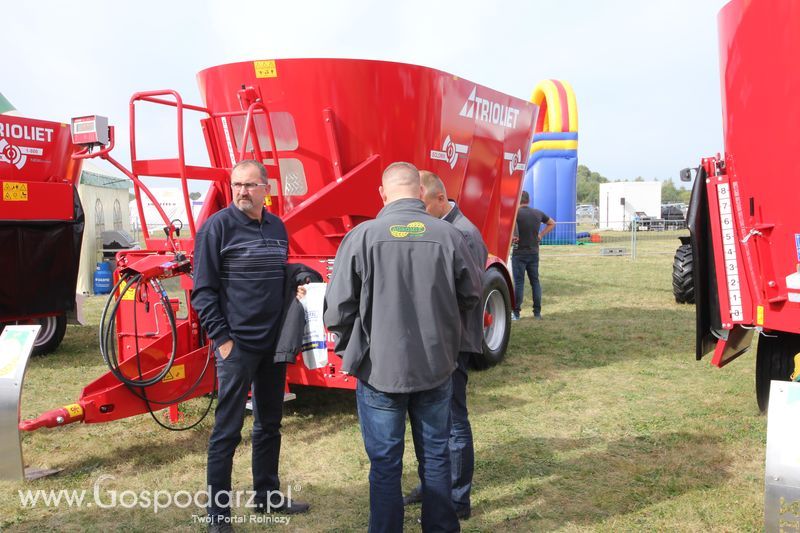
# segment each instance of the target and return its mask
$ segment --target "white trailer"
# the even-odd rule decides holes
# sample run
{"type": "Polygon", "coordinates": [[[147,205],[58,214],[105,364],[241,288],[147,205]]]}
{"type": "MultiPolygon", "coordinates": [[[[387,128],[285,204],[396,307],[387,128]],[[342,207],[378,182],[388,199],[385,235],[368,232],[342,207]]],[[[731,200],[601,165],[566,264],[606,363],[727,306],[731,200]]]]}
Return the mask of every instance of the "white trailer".
{"type": "Polygon", "coordinates": [[[617,182],[600,184],[599,193],[599,230],[614,230],[621,231],[629,229],[631,221],[638,216],[644,215],[656,219],[660,218],[661,210],[661,182],[656,181],[648,182],[617,182]]]}

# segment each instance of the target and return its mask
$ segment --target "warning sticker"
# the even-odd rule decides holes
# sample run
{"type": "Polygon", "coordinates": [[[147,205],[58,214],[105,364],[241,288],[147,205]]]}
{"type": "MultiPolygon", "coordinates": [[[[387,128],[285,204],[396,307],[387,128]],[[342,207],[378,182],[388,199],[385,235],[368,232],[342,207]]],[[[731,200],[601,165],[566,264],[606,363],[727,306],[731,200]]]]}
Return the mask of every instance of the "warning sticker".
{"type": "Polygon", "coordinates": [[[162,382],[168,382],[180,380],[185,379],[185,365],[176,365],[171,368],[167,374],[162,380],[162,382]]]}
{"type": "Polygon", "coordinates": [[[764,307],[760,305],[758,307],[757,305],[756,324],[759,326],[763,326],[764,322],[764,307]]]}
{"type": "Polygon", "coordinates": [[[21,201],[28,202],[28,188],[27,183],[13,182],[3,182],[3,201],[21,201]]]}
{"type": "Polygon", "coordinates": [[[72,419],[73,418],[79,417],[83,415],[83,411],[82,407],[78,404],[71,404],[64,406],[64,408],[72,419]]]}
{"type": "Polygon", "coordinates": [[[132,285],[127,288],[127,289],[120,299],[125,300],[131,300],[131,301],[135,299],[135,291],[136,293],[135,287],[132,285]]]}
{"type": "Polygon", "coordinates": [[[272,78],[277,77],[277,71],[274,59],[265,61],[254,61],[255,74],[257,78],[272,78]]]}

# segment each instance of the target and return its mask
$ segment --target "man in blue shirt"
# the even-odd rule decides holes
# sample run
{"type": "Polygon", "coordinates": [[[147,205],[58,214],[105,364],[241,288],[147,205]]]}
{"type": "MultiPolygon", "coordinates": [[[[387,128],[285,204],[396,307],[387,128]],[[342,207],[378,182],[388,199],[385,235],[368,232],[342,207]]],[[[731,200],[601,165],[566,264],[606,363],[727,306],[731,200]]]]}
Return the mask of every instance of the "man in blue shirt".
{"type": "Polygon", "coordinates": [[[208,510],[213,531],[230,531],[231,475],[234,452],[240,441],[248,394],[252,386],[253,393],[252,468],[257,511],[305,512],[309,505],[297,500],[289,501],[280,493],[278,469],[281,438],[280,434],[286,367],[273,361],[284,300],[284,281],[288,250],[288,236],[282,220],[264,210],[264,202],[270,191],[264,165],[254,160],[244,160],[232,168],[231,181],[234,203],[209,218],[196,234],[194,256],[194,286],[191,301],[209,338],[214,344],[219,388],[214,427],[209,441],[207,477],[210,497],[208,510]]]}

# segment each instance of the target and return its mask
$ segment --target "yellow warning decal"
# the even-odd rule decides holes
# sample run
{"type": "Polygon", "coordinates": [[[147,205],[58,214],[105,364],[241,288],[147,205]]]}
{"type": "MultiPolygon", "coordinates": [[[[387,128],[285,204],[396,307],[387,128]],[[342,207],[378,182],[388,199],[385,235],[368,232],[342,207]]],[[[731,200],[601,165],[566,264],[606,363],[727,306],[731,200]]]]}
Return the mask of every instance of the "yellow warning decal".
{"type": "Polygon", "coordinates": [[[762,326],[764,322],[764,307],[759,305],[760,306],[757,306],[756,325],[762,326]]]}
{"type": "Polygon", "coordinates": [[[3,182],[3,201],[21,201],[28,202],[28,187],[27,183],[13,182],[3,182]]]}
{"type": "Polygon", "coordinates": [[[135,287],[132,285],[127,288],[127,289],[124,294],[123,294],[121,299],[124,300],[131,300],[131,301],[135,299],[135,287]]]}
{"type": "Polygon", "coordinates": [[[800,373],[800,353],[799,353],[794,356],[794,371],[789,378],[793,381],[797,381],[798,380],[798,376],[800,373]]]}
{"type": "Polygon", "coordinates": [[[254,66],[256,78],[273,78],[277,77],[277,71],[274,59],[265,61],[254,61],[254,66]]]}
{"type": "Polygon", "coordinates": [[[63,407],[71,418],[81,417],[84,412],[82,408],[79,404],[70,404],[63,407]]]}
{"type": "Polygon", "coordinates": [[[185,379],[185,365],[181,364],[182,365],[176,365],[171,368],[167,374],[162,380],[162,382],[168,382],[180,380],[185,379]]]}

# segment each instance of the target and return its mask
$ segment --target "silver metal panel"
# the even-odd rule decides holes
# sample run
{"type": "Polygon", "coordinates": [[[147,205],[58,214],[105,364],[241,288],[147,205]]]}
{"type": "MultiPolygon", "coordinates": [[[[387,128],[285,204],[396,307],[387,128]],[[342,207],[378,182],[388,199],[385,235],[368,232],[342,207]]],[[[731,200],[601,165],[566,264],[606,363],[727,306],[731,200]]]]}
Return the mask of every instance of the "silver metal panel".
{"type": "Polygon", "coordinates": [[[0,335],[0,479],[11,480],[24,480],[24,473],[20,436],[18,427],[20,415],[19,407],[23,382],[28,362],[40,325],[10,325],[5,327],[0,335]]]}
{"type": "Polygon", "coordinates": [[[768,418],[765,481],[765,530],[769,532],[788,531],[800,531],[800,383],[793,382],[771,381],[768,418]]]}

